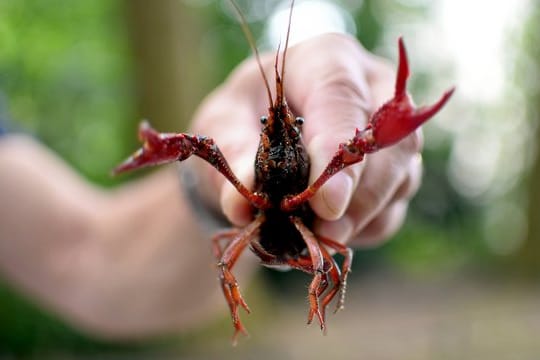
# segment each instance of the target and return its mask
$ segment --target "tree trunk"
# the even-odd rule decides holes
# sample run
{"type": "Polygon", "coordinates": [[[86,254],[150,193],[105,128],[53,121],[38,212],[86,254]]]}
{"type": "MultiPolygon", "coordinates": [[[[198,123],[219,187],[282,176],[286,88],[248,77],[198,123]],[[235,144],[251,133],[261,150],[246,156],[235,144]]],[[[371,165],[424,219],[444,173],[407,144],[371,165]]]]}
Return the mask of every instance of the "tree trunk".
{"type": "Polygon", "coordinates": [[[152,2],[141,0],[130,0],[125,3],[134,57],[138,96],[138,112],[141,118],[149,119],[158,130],[166,132],[174,132],[185,131],[188,127],[194,110],[208,88],[208,81],[201,66],[199,46],[205,27],[203,14],[194,7],[190,7],[177,0],[163,0],[152,2]]]}
{"type": "Polygon", "coordinates": [[[521,80],[521,84],[527,100],[527,116],[531,125],[535,130],[535,135],[532,139],[531,152],[534,160],[527,178],[527,218],[528,222],[526,239],[522,247],[518,252],[513,264],[519,272],[528,277],[540,278],[540,142],[540,92],[537,78],[531,81],[530,74],[540,74],[540,49],[538,45],[540,41],[540,5],[533,5],[525,28],[522,45],[522,57],[527,60],[518,65],[518,76],[521,80]]]}
{"type": "MultiPolygon", "coordinates": [[[[528,218],[527,237],[525,242],[519,253],[519,259],[520,265],[527,274],[535,277],[540,276],[540,147],[536,144],[535,154],[536,158],[534,162],[533,166],[529,175],[528,204],[528,218]]],[[[540,96],[536,103],[536,114],[540,113],[540,96]]],[[[535,139],[540,139],[540,126],[537,127],[535,139]]],[[[540,119],[535,119],[539,124],[540,119]]]]}

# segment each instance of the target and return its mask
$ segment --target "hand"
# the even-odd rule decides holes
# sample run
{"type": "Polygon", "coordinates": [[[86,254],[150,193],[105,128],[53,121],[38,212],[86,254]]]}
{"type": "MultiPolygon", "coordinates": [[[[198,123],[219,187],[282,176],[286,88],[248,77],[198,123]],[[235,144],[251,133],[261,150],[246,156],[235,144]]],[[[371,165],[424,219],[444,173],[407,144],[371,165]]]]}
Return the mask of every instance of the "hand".
{"type": "MultiPolygon", "coordinates": [[[[393,94],[395,73],[391,65],[365,51],[356,40],[344,35],[326,34],[291,47],[287,53],[284,82],[286,98],[294,113],[305,118],[303,138],[311,159],[310,181],[314,180],[322,171],[341,143],[351,138],[357,128],[364,128],[370,114],[393,94]]],[[[400,226],[405,216],[409,199],[417,191],[421,177],[421,136],[418,131],[398,144],[366,157],[364,162],[346,168],[324,185],[310,203],[318,217],[314,232],[354,246],[373,246],[392,235],[400,226]]],[[[223,85],[214,92],[201,106],[195,118],[192,131],[215,139],[236,174],[248,188],[252,187],[254,177],[253,164],[259,140],[260,116],[266,114],[269,106],[263,82],[256,63],[253,57],[240,65],[223,85]]],[[[219,204],[228,218],[236,225],[245,225],[251,220],[250,205],[218,172],[199,161],[197,165],[201,172],[201,188],[218,189],[206,193],[209,201],[215,206],[219,204]]],[[[269,54],[261,59],[272,88],[275,55],[269,54]]]]}

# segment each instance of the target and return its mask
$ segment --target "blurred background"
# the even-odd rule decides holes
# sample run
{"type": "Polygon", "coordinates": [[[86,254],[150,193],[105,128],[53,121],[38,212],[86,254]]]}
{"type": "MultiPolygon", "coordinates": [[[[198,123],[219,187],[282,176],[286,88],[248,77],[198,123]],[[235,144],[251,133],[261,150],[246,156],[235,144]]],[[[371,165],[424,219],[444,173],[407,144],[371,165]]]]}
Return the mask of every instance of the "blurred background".
{"type": "MultiPolygon", "coordinates": [[[[410,90],[418,104],[432,102],[453,83],[458,91],[443,112],[425,126],[424,184],[412,203],[406,224],[394,239],[379,249],[357,251],[345,311],[329,318],[327,336],[321,336],[317,326],[305,327],[306,308],[305,291],[309,278],[299,273],[262,270],[245,292],[254,314],[244,317],[252,336],[233,349],[228,345],[232,331],[225,305],[222,318],[193,332],[133,343],[107,343],[78,332],[11,289],[7,283],[0,283],[0,358],[119,356],[129,358],[269,358],[463,359],[467,358],[536,359],[540,357],[540,163],[537,144],[540,118],[540,8],[535,1],[395,0],[298,0],[293,20],[292,41],[298,41],[326,30],[353,33],[367,49],[395,61],[397,57],[396,38],[403,34],[407,44],[412,71],[410,90]]],[[[39,138],[91,181],[110,187],[127,180],[109,178],[109,170],[136,147],[136,129],[139,119],[148,117],[159,130],[184,131],[196,106],[250,51],[230,6],[222,0],[188,0],[130,1],[0,0],[0,115],[17,128],[39,138]]],[[[288,0],[238,0],[262,50],[275,48],[285,32],[288,0]]]]}

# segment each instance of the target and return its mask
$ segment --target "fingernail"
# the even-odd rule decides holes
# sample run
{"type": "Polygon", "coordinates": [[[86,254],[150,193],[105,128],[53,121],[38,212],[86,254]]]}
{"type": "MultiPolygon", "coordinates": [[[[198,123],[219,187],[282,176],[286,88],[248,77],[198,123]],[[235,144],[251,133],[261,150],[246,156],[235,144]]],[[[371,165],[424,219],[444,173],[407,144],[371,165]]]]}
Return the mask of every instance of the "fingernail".
{"type": "Polygon", "coordinates": [[[328,210],[328,216],[327,220],[336,220],[343,216],[349,204],[352,195],[353,183],[353,178],[345,172],[340,172],[329,179],[327,183],[322,187],[321,192],[322,199],[328,210]]]}

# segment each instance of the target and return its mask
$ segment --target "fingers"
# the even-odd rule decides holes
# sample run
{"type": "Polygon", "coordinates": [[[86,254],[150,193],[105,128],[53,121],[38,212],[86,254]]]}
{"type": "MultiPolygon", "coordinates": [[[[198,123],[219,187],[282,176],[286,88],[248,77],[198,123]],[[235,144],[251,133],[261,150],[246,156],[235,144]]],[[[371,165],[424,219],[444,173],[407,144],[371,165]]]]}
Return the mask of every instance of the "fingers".
{"type": "Polygon", "coordinates": [[[352,197],[349,207],[342,218],[336,221],[319,221],[316,226],[316,232],[343,243],[349,241],[354,246],[373,246],[379,244],[393,234],[401,225],[405,217],[408,201],[417,191],[421,183],[422,167],[421,156],[416,152],[406,151],[411,143],[419,143],[412,138],[400,148],[390,148],[372,155],[367,162],[361,178],[359,186],[352,197]]]}
{"type": "Polygon", "coordinates": [[[406,200],[402,200],[393,203],[383,210],[356,235],[349,243],[352,246],[357,247],[368,248],[378,246],[380,245],[382,241],[388,239],[397,232],[404,222],[409,202],[406,200]]]}
{"type": "MultiPolygon", "coordinates": [[[[331,158],[337,150],[339,144],[353,137],[356,128],[364,128],[373,105],[373,101],[362,63],[367,59],[365,52],[356,40],[344,35],[328,34],[300,44],[289,51],[287,79],[289,103],[305,120],[303,138],[311,158],[310,183],[321,174],[331,158]]],[[[334,176],[319,190],[310,203],[317,215],[328,220],[334,220],[342,216],[346,209],[360,177],[362,165],[358,164],[347,168],[334,176]]]]}
{"type": "MultiPolygon", "coordinates": [[[[406,177],[397,188],[388,202],[382,203],[381,208],[377,211],[368,212],[363,221],[356,221],[354,226],[351,244],[355,246],[366,247],[370,247],[378,245],[392,236],[401,226],[404,221],[407,211],[409,200],[417,191],[421,183],[422,165],[420,156],[415,156],[411,160],[406,177]]],[[[354,218],[354,214],[349,215],[354,218]]]]}
{"type": "MultiPolygon", "coordinates": [[[[214,139],[234,173],[245,186],[249,189],[253,188],[253,180],[254,176],[253,165],[259,139],[260,126],[258,119],[263,114],[257,114],[257,108],[256,99],[260,98],[257,93],[260,83],[256,67],[250,62],[246,62],[233,72],[226,83],[214,91],[201,105],[195,116],[191,131],[214,139]],[[250,92],[252,96],[245,95],[250,92]]],[[[230,221],[239,226],[247,224],[251,217],[249,204],[225,178],[211,166],[201,161],[194,161],[189,165],[194,167],[199,176],[201,195],[208,204],[216,208],[221,208],[230,221]]]]}

